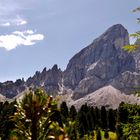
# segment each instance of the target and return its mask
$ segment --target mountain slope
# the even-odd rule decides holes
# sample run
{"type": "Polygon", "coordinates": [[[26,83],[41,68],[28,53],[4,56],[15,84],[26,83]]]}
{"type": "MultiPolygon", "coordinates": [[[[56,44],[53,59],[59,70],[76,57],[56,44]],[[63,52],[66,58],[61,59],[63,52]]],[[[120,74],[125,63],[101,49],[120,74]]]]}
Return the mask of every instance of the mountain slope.
{"type": "Polygon", "coordinates": [[[119,90],[110,85],[109,85],[107,86],[106,86],[95,91],[96,92],[91,93],[86,96],[75,101],[73,101],[69,104],[74,105],[75,105],[77,109],[79,109],[81,105],[86,103],[90,106],[94,106],[94,107],[98,106],[99,107],[103,106],[108,107],[115,109],[118,107],[121,102],[124,102],[132,104],[140,104],[140,97],[139,97],[132,95],[127,95],[123,93],[119,90]]]}

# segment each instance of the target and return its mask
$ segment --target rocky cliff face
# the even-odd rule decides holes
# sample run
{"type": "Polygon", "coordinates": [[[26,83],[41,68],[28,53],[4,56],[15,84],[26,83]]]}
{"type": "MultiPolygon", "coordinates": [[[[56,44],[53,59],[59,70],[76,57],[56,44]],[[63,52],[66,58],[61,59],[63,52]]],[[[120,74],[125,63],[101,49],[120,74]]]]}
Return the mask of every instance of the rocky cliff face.
{"type": "Polygon", "coordinates": [[[130,102],[135,102],[140,100],[134,97],[133,96],[132,100],[128,97],[122,95],[131,93],[129,92],[134,92],[140,90],[139,86],[140,84],[140,76],[138,67],[138,63],[137,63],[140,58],[140,49],[133,54],[128,53],[122,50],[122,46],[129,44],[129,35],[126,29],[122,25],[118,24],[111,27],[104,33],[96,39],[88,46],[75,55],[69,62],[65,71],[63,73],[55,64],[52,69],[46,70],[46,68],[41,72],[37,71],[34,76],[27,79],[27,81],[21,80],[17,80],[16,82],[8,81],[0,84],[0,94],[5,96],[11,98],[30,87],[34,88],[38,87],[42,87],[50,94],[54,96],[58,94],[69,93],[70,90],[72,94],[72,99],[76,100],[78,101],[72,101],[75,105],[83,103],[87,101],[91,104],[98,105],[104,104],[108,106],[110,103],[110,106],[114,104],[116,107],[115,103],[112,103],[111,100],[115,101],[116,99],[116,104],[118,104],[122,101],[126,101],[129,99],[130,102]],[[91,102],[93,98],[94,102],[91,102]],[[98,100],[95,99],[98,98],[98,100]]]}
{"type": "Polygon", "coordinates": [[[47,72],[46,68],[44,68],[44,70],[40,73],[41,72],[36,72],[34,76],[29,78],[26,82],[27,87],[34,87],[32,88],[43,87],[45,89],[48,94],[53,95],[57,95],[59,93],[64,92],[62,91],[63,83],[63,71],[62,73],[61,69],[59,69],[57,65],[54,65],[51,70],[50,68],[47,72]]]}
{"type": "Polygon", "coordinates": [[[64,75],[65,75],[64,84],[74,90],[74,94],[73,99],[77,99],[102,87],[112,80],[113,79],[122,73],[126,71],[131,71],[131,72],[135,71],[135,62],[133,56],[122,50],[122,46],[129,44],[129,36],[127,31],[122,25],[118,24],[119,25],[115,25],[110,28],[103,34],[98,38],[94,40],[92,44],[85,48],[73,57],[70,61],[68,65],[64,75]]]}

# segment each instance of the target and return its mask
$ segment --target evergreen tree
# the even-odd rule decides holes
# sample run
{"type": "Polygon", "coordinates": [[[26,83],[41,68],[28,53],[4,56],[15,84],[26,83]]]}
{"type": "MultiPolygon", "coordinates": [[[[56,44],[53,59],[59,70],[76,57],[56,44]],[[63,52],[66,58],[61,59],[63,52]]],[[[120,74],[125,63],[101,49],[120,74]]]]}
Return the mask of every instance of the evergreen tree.
{"type": "Polygon", "coordinates": [[[108,114],[108,126],[111,132],[112,130],[113,132],[117,129],[115,127],[116,125],[116,119],[115,115],[116,117],[115,112],[111,109],[109,109],[108,114]]]}
{"type": "Polygon", "coordinates": [[[101,108],[101,128],[103,129],[107,129],[107,114],[106,109],[103,105],[101,108]]]}
{"type": "Polygon", "coordinates": [[[94,129],[94,124],[92,115],[90,109],[89,111],[86,115],[87,117],[88,129],[90,132],[94,129]]]}
{"type": "Polygon", "coordinates": [[[129,113],[127,109],[127,104],[126,106],[123,102],[119,105],[118,112],[118,122],[125,123],[129,122],[128,121],[129,113]]]}
{"type": "Polygon", "coordinates": [[[89,106],[88,108],[87,104],[83,104],[85,105],[82,105],[79,111],[79,112],[83,112],[87,113],[89,110],[89,106]]]}
{"type": "Polygon", "coordinates": [[[91,118],[92,122],[91,121],[92,129],[95,129],[96,123],[96,119],[95,110],[92,106],[90,109],[91,118]]]}
{"type": "Polygon", "coordinates": [[[67,117],[68,119],[69,113],[68,108],[66,102],[62,102],[62,104],[60,106],[60,110],[63,120],[66,121],[67,117]]]}
{"type": "Polygon", "coordinates": [[[95,111],[95,117],[96,121],[95,122],[97,123],[95,124],[97,128],[101,126],[101,118],[100,111],[96,106],[95,111]]]}
{"type": "Polygon", "coordinates": [[[70,114],[69,112],[70,117],[73,121],[76,120],[77,114],[77,110],[76,112],[75,106],[72,105],[70,109],[70,114]]]}
{"type": "Polygon", "coordinates": [[[86,134],[88,134],[89,128],[88,124],[89,126],[86,113],[84,111],[80,111],[79,113],[78,111],[78,118],[77,116],[78,121],[78,125],[80,136],[81,137],[82,137],[86,134]]]}

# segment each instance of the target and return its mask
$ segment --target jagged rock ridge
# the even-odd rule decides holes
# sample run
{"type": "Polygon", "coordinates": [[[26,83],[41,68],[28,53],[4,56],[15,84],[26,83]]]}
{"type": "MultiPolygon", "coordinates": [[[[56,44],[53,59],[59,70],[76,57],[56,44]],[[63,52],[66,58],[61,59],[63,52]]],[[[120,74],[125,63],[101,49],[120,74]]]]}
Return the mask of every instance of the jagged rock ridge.
{"type": "Polygon", "coordinates": [[[51,95],[55,95],[59,93],[57,92],[61,92],[60,90],[62,86],[63,82],[62,78],[63,76],[63,72],[56,66],[58,65],[55,65],[51,68],[53,69],[46,70],[46,68],[44,68],[42,72],[37,71],[33,77],[29,77],[26,81],[18,79],[18,80],[15,81],[17,82],[9,81],[2,83],[0,83],[0,94],[1,94],[8,98],[12,98],[31,87],[31,88],[35,89],[34,88],[40,87],[44,88],[47,92],[47,93],[51,95]]]}

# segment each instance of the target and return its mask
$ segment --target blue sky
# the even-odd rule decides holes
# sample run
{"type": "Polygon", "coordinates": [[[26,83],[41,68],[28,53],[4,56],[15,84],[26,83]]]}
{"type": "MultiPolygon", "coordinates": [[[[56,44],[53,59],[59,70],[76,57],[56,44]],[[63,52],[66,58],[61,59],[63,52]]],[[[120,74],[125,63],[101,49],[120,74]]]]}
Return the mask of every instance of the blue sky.
{"type": "Polygon", "coordinates": [[[132,13],[131,11],[135,8],[139,6],[140,2],[139,0],[74,0],[0,0],[0,81],[13,80],[24,77],[25,79],[34,74],[36,70],[42,71],[43,67],[51,68],[54,64],[58,64],[61,69],[64,70],[70,58],[76,53],[89,44],[97,37],[101,34],[109,27],[115,24],[119,23],[123,25],[128,29],[129,33],[132,33],[138,30],[140,26],[136,22],[136,18],[139,17],[139,13],[132,13]]]}

